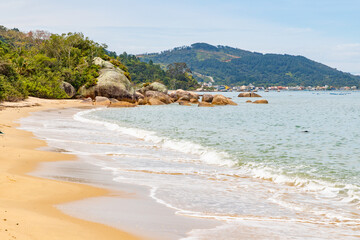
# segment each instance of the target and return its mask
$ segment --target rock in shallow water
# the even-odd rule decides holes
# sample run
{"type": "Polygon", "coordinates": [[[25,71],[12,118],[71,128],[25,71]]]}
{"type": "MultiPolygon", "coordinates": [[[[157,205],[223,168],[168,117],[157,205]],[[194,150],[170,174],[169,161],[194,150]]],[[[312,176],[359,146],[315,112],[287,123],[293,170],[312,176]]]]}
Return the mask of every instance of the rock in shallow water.
{"type": "Polygon", "coordinates": [[[252,103],[254,104],[268,104],[268,101],[265,99],[260,99],[262,100],[257,100],[252,103]]]}
{"type": "Polygon", "coordinates": [[[261,97],[259,94],[251,92],[243,92],[245,93],[241,93],[237,96],[240,97],[261,97]]]}
{"type": "Polygon", "coordinates": [[[237,104],[228,98],[222,95],[218,95],[220,94],[216,95],[215,95],[212,101],[212,104],[217,105],[237,105],[237,104]]]}

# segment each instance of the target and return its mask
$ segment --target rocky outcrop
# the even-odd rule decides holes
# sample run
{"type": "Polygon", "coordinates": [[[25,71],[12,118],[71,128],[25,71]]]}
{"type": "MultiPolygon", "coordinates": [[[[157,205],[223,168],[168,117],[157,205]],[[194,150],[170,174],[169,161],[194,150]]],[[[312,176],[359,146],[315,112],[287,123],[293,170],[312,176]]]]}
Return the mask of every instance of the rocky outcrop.
{"type": "Polygon", "coordinates": [[[240,97],[262,97],[258,94],[253,92],[243,92],[245,93],[241,93],[237,96],[240,97]]]}
{"type": "Polygon", "coordinates": [[[139,91],[142,95],[143,94],[148,91],[152,91],[161,92],[165,94],[169,93],[168,92],[168,90],[164,84],[158,82],[154,82],[152,83],[142,87],[139,91]]]}
{"type": "Polygon", "coordinates": [[[93,99],[97,96],[101,96],[110,98],[114,98],[121,101],[135,102],[135,98],[134,94],[135,92],[128,78],[125,76],[124,71],[119,68],[114,66],[113,64],[98,57],[96,57],[93,62],[97,65],[102,67],[99,77],[97,79],[97,85],[87,88],[84,86],[79,89],[79,94],[84,97],[90,97],[93,99]]]}
{"type": "Polygon", "coordinates": [[[252,101],[251,100],[247,100],[246,103],[252,103],[252,101]]]}
{"type": "Polygon", "coordinates": [[[222,95],[221,95],[217,94],[219,95],[214,95],[212,102],[212,104],[217,105],[237,105],[237,104],[228,98],[222,95]]]}
{"type": "MultiPolygon", "coordinates": [[[[148,102],[152,99],[155,99],[163,103],[164,104],[169,104],[173,102],[170,97],[170,96],[162,92],[152,91],[147,91],[144,96],[147,102],[151,105],[155,105],[155,104],[150,104],[150,102],[148,102]]],[[[154,100],[153,102],[155,102],[154,100]]]]}
{"type": "Polygon", "coordinates": [[[202,98],[202,102],[206,102],[211,103],[213,99],[213,95],[211,94],[204,94],[202,98]]]}
{"type": "Polygon", "coordinates": [[[69,97],[70,98],[74,97],[76,93],[76,90],[75,89],[70,83],[63,81],[61,85],[61,87],[69,97]]]}
{"type": "Polygon", "coordinates": [[[174,101],[179,101],[177,100],[184,101],[191,101],[191,99],[195,99],[192,101],[196,100],[197,102],[199,98],[199,95],[193,92],[187,91],[182,90],[182,89],[175,90],[177,91],[171,93],[170,96],[173,100],[174,101]]]}
{"type": "Polygon", "coordinates": [[[214,107],[214,105],[210,103],[206,102],[200,102],[198,105],[198,107],[214,107]]]}
{"type": "Polygon", "coordinates": [[[268,104],[268,101],[264,99],[260,99],[262,100],[257,100],[252,103],[254,104],[268,104]]]}

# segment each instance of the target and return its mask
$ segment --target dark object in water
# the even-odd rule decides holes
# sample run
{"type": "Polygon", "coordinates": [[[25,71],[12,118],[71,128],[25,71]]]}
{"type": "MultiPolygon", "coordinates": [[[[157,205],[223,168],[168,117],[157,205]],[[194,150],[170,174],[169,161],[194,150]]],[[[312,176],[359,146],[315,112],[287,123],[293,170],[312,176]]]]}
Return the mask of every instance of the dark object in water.
{"type": "Polygon", "coordinates": [[[308,130],[305,130],[301,132],[308,133],[310,132],[308,130]]]}

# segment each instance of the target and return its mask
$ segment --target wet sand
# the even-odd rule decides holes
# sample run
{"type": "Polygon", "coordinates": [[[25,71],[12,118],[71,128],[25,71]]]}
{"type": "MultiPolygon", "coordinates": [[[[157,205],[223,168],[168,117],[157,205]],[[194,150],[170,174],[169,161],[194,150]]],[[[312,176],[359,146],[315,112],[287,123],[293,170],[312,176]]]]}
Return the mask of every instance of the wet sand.
{"type": "MultiPolygon", "coordinates": [[[[106,225],[79,219],[65,214],[54,206],[82,199],[112,195],[109,190],[82,184],[66,182],[30,176],[26,173],[34,170],[39,163],[46,162],[73,160],[75,156],[61,153],[36,150],[47,145],[45,142],[35,138],[32,133],[17,129],[19,125],[16,121],[21,118],[28,116],[32,112],[55,108],[63,108],[85,106],[78,100],[47,100],[30,98],[24,102],[5,104],[5,107],[1,107],[0,116],[0,131],[5,133],[0,135],[0,183],[1,187],[0,196],[0,239],[62,239],[141,239],[134,235],[106,225]]],[[[117,192],[118,197],[123,193],[117,192]]]]}

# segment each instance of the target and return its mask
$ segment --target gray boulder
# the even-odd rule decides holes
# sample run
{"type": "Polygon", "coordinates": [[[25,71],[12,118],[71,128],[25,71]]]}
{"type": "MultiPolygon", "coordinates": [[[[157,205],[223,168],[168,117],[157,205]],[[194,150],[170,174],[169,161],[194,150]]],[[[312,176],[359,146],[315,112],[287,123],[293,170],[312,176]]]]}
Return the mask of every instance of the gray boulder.
{"type": "Polygon", "coordinates": [[[204,94],[202,98],[202,102],[206,102],[211,103],[213,99],[213,95],[211,94],[204,94]]]}
{"type": "Polygon", "coordinates": [[[128,78],[124,75],[124,71],[120,69],[109,62],[102,59],[98,57],[95,57],[93,62],[97,65],[101,66],[100,74],[97,80],[97,84],[89,88],[82,86],[79,90],[79,94],[85,97],[90,97],[93,99],[97,96],[101,96],[109,98],[114,98],[121,101],[134,102],[135,98],[134,94],[135,92],[128,78]]]}
{"type": "Polygon", "coordinates": [[[75,89],[70,83],[63,81],[61,85],[61,87],[69,97],[70,98],[74,97],[76,93],[76,90],[75,89]]]}
{"type": "Polygon", "coordinates": [[[165,94],[169,93],[168,92],[168,90],[164,84],[158,82],[154,82],[150,84],[141,88],[139,91],[139,92],[143,94],[148,91],[152,91],[161,92],[165,94]]]}

